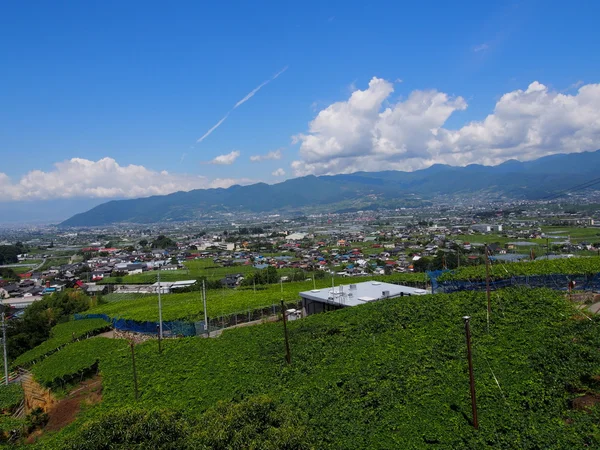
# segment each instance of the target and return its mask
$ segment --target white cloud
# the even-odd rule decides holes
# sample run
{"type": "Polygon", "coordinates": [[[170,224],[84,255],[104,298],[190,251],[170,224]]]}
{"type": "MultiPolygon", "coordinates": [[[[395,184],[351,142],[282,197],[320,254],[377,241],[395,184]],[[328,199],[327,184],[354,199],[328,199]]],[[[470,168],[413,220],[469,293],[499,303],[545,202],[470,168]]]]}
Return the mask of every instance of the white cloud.
{"type": "Polygon", "coordinates": [[[250,184],[254,180],[244,179],[220,179],[210,180],[206,177],[184,174],[173,174],[166,171],[154,171],[139,165],[120,166],[113,158],[105,158],[95,161],[79,158],[75,158],[54,164],[54,169],[46,172],[38,170],[30,171],[14,184],[6,174],[0,172],[0,200],[14,201],[21,200],[41,200],[80,197],[103,198],[133,198],[167,194],[179,191],[188,191],[194,189],[218,187],[228,187],[234,184],[250,184]]]}
{"type": "Polygon", "coordinates": [[[208,164],[225,165],[230,165],[234,163],[236,159],[240,156],[240,152],[235,150],[227,154],[221,155],[220,155],[216,157],[212,160],[208,162],[208,164]]]}
{"type": "Polygon", "coordinates": [[[489,45],[485,43],[479,45],[477,45],[473,47],[473,51],[476,52],[480,52],[485,51],[489,49],[489,45]]]}
{"type": "Polygon", "coordinates": [[[585,83],[581,80],[578,80],[578,81],[570,85],[567,90],[572,90],[577,89],[583,85],[585,83]]]}
{"type": "Polygon", "coordinates": [[[293,143],[300,143],[300,160],[291,163],[296,175],[346,173],[362,170],[416,170],[437,163],[464,165],[472,163],[497,164],[512,158],[528,160],[551,154],[595,150],[600,148],[600,84],[591,84],[580,87],[576,95],[567,95],[556,92],[537,82],[532,82],[526,90],[517,90],[504,94],[495,105],[494,112],[481,121],[473,121],[457,130],[442,128],[453,112],[466,109],[468,103],[461,97],[452,97],[436,90],[414,91],[404,100],[382,108],[394,90],[392,83],[373,77],[367,90],[356,90],[347,101],[335,103],[320,112],[309,125],[309,132],[292,137],[293,143]]]}
{"type": "Polygon", "coordinates": [[[235,104],[227,114],[215,125],[211,128],[201,137],[197,141],[197,143],[200,143],[206,138],[222,124],[228,117],[231,113],[233,111],[246,102],[251,98],[261,89],[268,84],[274,80],[287,70],[289,66],[286,66],[269,79],[260,84],[259,86],[254,89],[243,98],[235,104]]]}
{"type": "Polygon", "coordinates": [[[277,149],[277,150],[266,153],[268,154],[260,155],[254,155],[250,156],[250,161],[255,162],[259,162],[267,160],[277,160],[281,159],[282,155],[282,149],[277,149]]]}
{"type": "Polygon", "coordinates": [[[285,170],[283,168],[279,168],[272,172],[272,174],[273,176],[280,177],[285,175],[285,170]]]}

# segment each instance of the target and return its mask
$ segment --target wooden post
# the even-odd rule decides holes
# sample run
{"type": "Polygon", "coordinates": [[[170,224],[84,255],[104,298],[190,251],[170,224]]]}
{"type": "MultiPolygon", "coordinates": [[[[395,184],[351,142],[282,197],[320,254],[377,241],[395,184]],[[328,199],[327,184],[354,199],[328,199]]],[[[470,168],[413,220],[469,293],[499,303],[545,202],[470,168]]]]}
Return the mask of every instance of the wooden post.
{"type": "Polygon", "coordinates": [[[137,401],[139,396],[138,393],[138,389],[137,372],[136,368],[135,359],[134,342],[132,341],[131,340],[130,345],[132,357],[132,364],[133,372],[134,386],[135,400],[137,401]]]}
{"type": "Polygon", "coordinates": [[[475,383],[473,370],[472,355],[471,345],[470,326],[470,316],[464,316],[463,318],[465,326],[465,331],[467,346],[467,352],[469,372],[470,382],[470,391],[472,407],[473,425],[475,429],[478,429],[478,424],[477,409],[476,400],[475,383]]]}
{"type": "Polygon", "coordinates": [[[290,350],[288,333],[287,326],[287,320],[284,302],[285,301],[281,300],[281,309],[283,318],[284,334],[285,340],[286,360],[287,364],[291,364],[291,355],[290,350]]]}
{"type": "Polygon", "coordinates": [[[158,349],[160,355],[162,352],[161,340],[160,325],[157,324],[158,336],[158,349]]]}

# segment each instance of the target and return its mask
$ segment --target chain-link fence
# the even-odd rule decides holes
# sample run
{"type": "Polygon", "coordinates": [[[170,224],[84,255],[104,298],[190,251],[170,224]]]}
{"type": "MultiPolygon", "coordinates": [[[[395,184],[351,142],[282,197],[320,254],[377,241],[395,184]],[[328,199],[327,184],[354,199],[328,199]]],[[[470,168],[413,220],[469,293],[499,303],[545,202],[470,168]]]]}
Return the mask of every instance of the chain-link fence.
{"type": "MultiPolygon", "coordinates": [[[[276,319],[281,312],[281,304],[272,304],[272,305],[251,309],[230,314],[213,317],[208,317],[208,326],[206,329],[204,320],[196,321],[163,321],[163,336],[168,337],[184,337],[205,335],[212,332],[249,323],[276,319]]],[[[120,331],[157,335],[159,331],[159,323],[152,321],[139,321],[128,319],[118,318],[114,318],[104,314],[75,314],[75,320],[84,319],[99,318],[103,319],[112,324],[113,328],[120,331]]],[[[285,302],[285,309],[296,309],[301,307],[301,300],[285,302]]]]}

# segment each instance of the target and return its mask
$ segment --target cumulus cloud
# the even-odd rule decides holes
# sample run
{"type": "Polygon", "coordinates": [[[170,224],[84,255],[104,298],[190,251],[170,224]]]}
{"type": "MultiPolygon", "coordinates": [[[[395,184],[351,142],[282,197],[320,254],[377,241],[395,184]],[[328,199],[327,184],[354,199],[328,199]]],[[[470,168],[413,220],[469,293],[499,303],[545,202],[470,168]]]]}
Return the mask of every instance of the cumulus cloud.
{"type": "Polygon", "coordinates": [[[234,163],[236,159],[240,156],[240,152],[235,150],[227,154],[221,155],[220,155],[216,157],[212,160],[208,162],[208,164],[225,165],[230,165],[234,163]]]}
{"type": "Polygon", "coordinates": [[[268,154],[260,155],[254,155],[250,156],[250,161],[255,162],[259,162],[269,160],[277,160],[281,159],[282,155],[282,149],[277,149],[277,150],[266,153],[268,154]]]}
{"type": "Polygon", "coordinates": [[[285,175],[285,170],[283,168],[279,168],[272,172],[272,174],[273,176],[280,177],[285,175]]]}
{"type": "Polygon", "coordinates": [[[362,170],[414,170],[427,167],[435,163],[466,165],[471,163],[498,164],[510,158],[528,160],[551,154],[587,151],[600,148],[600,83],[581,86],[575,95],[568,95],[551,90],[537,81],[532,83],[524,90],[517,90],[504,94],[496,104],[493,113],[481,121],[472,121],[456,131],[442,127],[453,112],[467,109],[467,102],[461,97],[454,97],[436,90],[414,91],[405,99],[383,108],[384,102],[389,102],[394,89],[392,83],[375,77],[371,80],[367,89],[354,91],[347,101],[335,103],[322,110],[310,124],[308,133],[296,135],[291,140],[300,144],[300,159],[291,163],[296,175],[346,173],[362,170]]]}
{"type": "Polygon", "coordinates": [[[120,166],[113,158],[105,158],[95,161],[79,158],[74,158],[69,160],[56,163],[53,170],[47,172],[35,170],[29,172],[14,183],[5,173],[0,173],[0,190],[3,200],[13,201],[18,200],[39,200],[80,197],[103,198],[132,198],[167,194],[179,191],[186,191],[199,188],[228,187],[234,184],[250,184],[253,180],[245,179],[221,179],[209,180],[207,177],[183,174],[173,174],[166,171],[154,171],[139,165],[120,166]]]}

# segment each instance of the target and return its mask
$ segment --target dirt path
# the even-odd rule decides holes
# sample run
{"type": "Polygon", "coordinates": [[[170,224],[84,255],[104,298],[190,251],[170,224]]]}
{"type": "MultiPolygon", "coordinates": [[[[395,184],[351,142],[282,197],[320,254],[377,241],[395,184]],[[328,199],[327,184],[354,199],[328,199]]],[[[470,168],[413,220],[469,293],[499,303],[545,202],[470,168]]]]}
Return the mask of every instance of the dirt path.
{"type": "Polygon", "coordinates": [[[62,399],[48,412],[49,420],[43,431],[56,431],[61,429],[75,420],[76,416],[80,412],[82,403],[89,404],[94,404],[100,402],[102,398],[102,378],[98,375],[90,379],[86,380],[81,383],[64,398],[62,399]]]}

